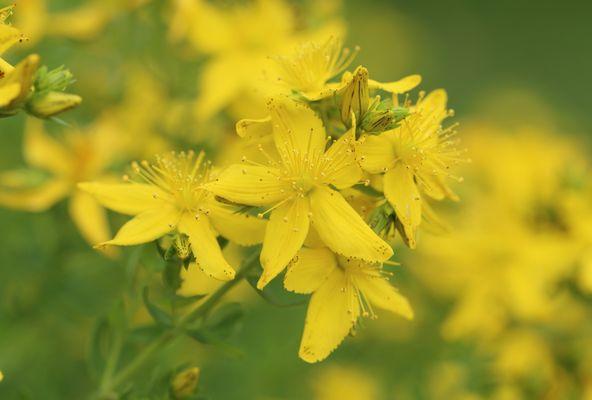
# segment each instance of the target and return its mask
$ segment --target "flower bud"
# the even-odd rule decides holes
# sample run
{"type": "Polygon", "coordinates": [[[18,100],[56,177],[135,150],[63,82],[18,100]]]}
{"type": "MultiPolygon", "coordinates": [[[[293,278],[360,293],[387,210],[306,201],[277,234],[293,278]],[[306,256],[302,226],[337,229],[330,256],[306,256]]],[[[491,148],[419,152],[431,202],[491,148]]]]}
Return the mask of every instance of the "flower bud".
{"type": "Polygon", "coordinates": [[[82,99],[80,96],[63,92],[52,91],[44,93],[35,94],[30,98],[26,105],[26,108],[29,113],[40,118],[48,118],[54,116],[77,106],[81,103],[82,99]]]}
{"type": "Polygon", "coordinates": [[[195,391],[197,387],[199,379],[200,374],[200,370],[196,367],[192,367],[185,370],[177,374],[173,379],[171,383],[171,389],[174,399],[182,399],[187,398],[192,395],[195,391]]]}
{"type": "Polygon", "coordinates": [[[344,124],[349,127],[351,124],[351,114],[354,113],[356,120],[360,120],[367,110],[369,105],[368,76],[369,76],[368,71],[365,67],[358,66],[350,78],[350,81],[342,92],[341,105],[341,119],[344,124]]]}
{"type": "Polygon", "coordinates": [[[409,115],[409,109],[402,107],[394,107],[391,105],[383,105],[384,102],[375,107],[371,107],[362,120],[360,126],[365,132],[381,132],[395,128],[398,124],[401,121],[409,115]]]}

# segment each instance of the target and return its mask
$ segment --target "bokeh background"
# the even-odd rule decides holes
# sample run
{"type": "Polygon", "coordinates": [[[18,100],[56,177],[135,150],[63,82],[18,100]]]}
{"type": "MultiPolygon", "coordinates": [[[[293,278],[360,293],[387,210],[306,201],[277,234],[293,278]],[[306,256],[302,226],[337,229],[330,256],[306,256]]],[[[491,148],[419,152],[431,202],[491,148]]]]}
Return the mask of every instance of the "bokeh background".
{"type": "MultiPolygon", "coordinates": [[[[241,328],[230,340],[240,353],[182,340],[154,361],[152,368],[172,361],[201,367],[200,392],[212,399],[570,399],[592,398],[590,339],[591,284],[585,267],[592,268],[589,252],[592,197],[588,185],[592,118],[589,93],[592,56],[590,49],[592,4],[582,1],[370,1],[348,0],[313,3],[300,0],[292,3],[299,14],[340,15],[348,27],[347,43],[363,48],[355,63],[366,65],[377,80],[392,80],[415,72],[423,75],[422,89],[446,88],[473,162],[463,168],[464,182],[456,186],[464,201],[439,208],[451,229],[448,238],[433,239],[425,232],[414,252],[398,246],[395,258],[403,263],[395,272],[394,281],[415,307],[417,318],[410,323],[385,314],[378,321],[368,321],[325,362],[311,366],[296,358],[306,306],[278,308],[264,301],[247,286],[239,288],[231,299],[247,303],[241,328]],[[558,217],[532,217],[542,198],[558,217]],[[474,308],[462,315],[457,305],[464,301],[474,308]],[[566,171],[574,171],[576,184],[566,183],[566,171]],[[471,287],[492,296],[471,297],[471,287]],[[526,307],[513,307],[524,296],[526,307]]],[[[95,320],[113,311],[125,289],[126,270],[121,263],[97,253],[83,240],[69,217],[66,204],[60,202],[46,212],[32,213],[0,208],[0,369],[6,376],[0,384],[0,399],[85,399],[95,385],[86,361],[95,320]]],[[[49,121],[45,128],[51,132],[110,123],[137,136],[130,141],[151,141],[162,132],[176,146],[198,146],[215,151],[232,122],[221,118],[194,130],[189,105],[197,93],[196,78],[206,59],[188,47],[169,44],[167,18],[172,2],[154,0],[142,5],[113,1],[113,11],[93,33],[63,34],[53,26],[52,14],[82,6],[86,1],[48,0],[45,19],[37,17],[39,1],[17,0],[16,22],[31,41],[8,55],[11,60],[35,50],[50,67],[66,64],[78,79],[72,90],[83,96],[84,104],[62,118],[70,127],[49,121]]],[[[0,120],[0,171],[25,167],[21,152],[26,116],[0,120]]],[[[64,32],[89,23],[81,15],[61,22],[64,32]]],[[[114,227],[123,221],[113,216],[114,227]]]]}

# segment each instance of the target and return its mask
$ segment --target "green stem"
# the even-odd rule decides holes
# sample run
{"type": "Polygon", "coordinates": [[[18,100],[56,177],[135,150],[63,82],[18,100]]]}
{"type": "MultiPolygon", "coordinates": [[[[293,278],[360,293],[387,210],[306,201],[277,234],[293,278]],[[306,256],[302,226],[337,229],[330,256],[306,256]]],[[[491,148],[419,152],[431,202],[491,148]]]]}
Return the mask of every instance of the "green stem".
{"type": "Polygon", "coordinates": [[[258,252],[255,251],[246,258],[243,263],[243,267],[237,272],[235,279],[226,282],[212,294],[198,307],[181,318],[174,329],[165,332],[155,339],[146,347],[109,381],[102,385],[98,397],[100,399],[105,398],[115,389],[134,375],[152,355],[172,341],[182,335],[186,326],[199,318],[206,316],[211,310],[224,296],[227,292],[239,283],[248,273],[252,269],[257,265],[258,256],[258,252]]]}

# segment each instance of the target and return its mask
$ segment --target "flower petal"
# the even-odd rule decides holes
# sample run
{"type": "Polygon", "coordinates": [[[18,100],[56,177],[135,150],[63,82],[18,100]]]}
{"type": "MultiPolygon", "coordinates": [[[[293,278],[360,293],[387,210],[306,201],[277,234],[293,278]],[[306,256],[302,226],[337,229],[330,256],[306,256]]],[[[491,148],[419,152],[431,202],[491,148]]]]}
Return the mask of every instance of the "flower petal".
{"type": "Polygon", "coordinates": [[[281,97],[270,101],[268,106],[270,110],[274,139],[275,144],[284,164],[289,167],[296,168],[300,165],[309,163],[313,160],[319,159],[325,150],[326,138],[326,132],[321,120],[312,109],[305,105],[288,98],[281,97]]]}
{"type": "Polygon", "coordinates": [[[21,87],[20,83],[16,82],[9,84],[0,86],[0,107],[3,107],[9,104],[19,95],[21,87]]]}
{"type": "Polygon", "coordinates": [[[374,174],[383,173],[391,167],[395,158],[394,149],[389,139],[383,135],[376,136],[372,135],[366,135],[358,143],[356,151],[357,151],[358,161],[363,169],[374,174]]]}
{"type": "Polygon", "coordinates": [[[404,165],[399,163],[385,174],[384,179],[384,194],[395,210],[397,217],[405,227],[408,233],[414,233],[421,221],[421,199],[412,175],[404,165]]]}
{"type": "Polygon", "coordinates": [[[107,241],[111,236],[111,234],[105,210],[92,196],[82,191],[78,190],[71,196],[69,204],[69,212],[72,219],[78,228],[85,240],[92,245],[107,241]]]}
{"type": "Polygon", "coordinates": [[[229,56],[221,56],[214,59],[205,65],[199,81],[200,93],[195,108],[197,117],[201,121],[207,121],[215,114],[229,105],[239,94],[248,80],[244,78],[245,73],[242,68],[236,69],[237,65],[244,65],[244,61],[240,58],[229,56]]]}
{"type": "Polygon", "coordinates": [[[77,184],[80,189],[90,194],[103,206],[119,213],[130,215],[136,215],[148,210],[158,208],[167,204],[164,200],[168,195],[157,187],[152,185],[136,183],[128,183],[112,184],[93,182],[86,182],[77,184]]]}
{"type": "Polygon", "coordinates": [[[262,242],[264,237],[266,226],[266,221],[251,215],[237,212],[237,207],[227,205],[213,200],[209,203],[208,208],[211,212],[210,217],[210,222],[216,231],[231,241],[243,246],[250,246],[262,242]]]}
{"type": "Polygon", "coordinates": [[[4,23],[0,23],[0,54],[4,53],[7,50],[15,44],[18,43],[22,36],[19,30],[10,25],[4,23]]]}
{"type": "Polygon", "coordinates": [[[324,243],[336,253],[373,262],[385,261],[393,255],[392,248],[377,235],[364,221],[347,202],[340,193],[327,188],[316,188],[311,195],[312,218],[314,226],[324,243]]]}
{"type": "Polygon", "coordinates": [[[234,164],[223,170],[215,180],[205,185],[205,188],[215,194],[236,203],[257,206],[264,206],[274,204],[286,198],[287,193],[290,189],[289,185],[281,180],[279,171],[273,168],[268,168],[260,166],[238,164],[234,164]]]}
{"type": "Polygon", "coordinates": [[[302,248],[297,254],[293,262],[289,267],[286,273],[284,281],[284,287],[288,290],[298,293],[305,294],[311,293],[319,288],[326,280],[329,275],[337,265],[337,261],[333,252],[326,248],[302,248]]]}
{"type": "Polygon", "coordinates": [[[52,179],[38,186],[20,189],[16,188],[12,188],[8,191],[4,190],[0,190],[0,205],[14,209],[34,212],[45,211],[51,207],[66,196],[72,188],[70,183],[61,179],[52,179]]]}
{"type": "Polygon", "coordinates": [[[415,75],[410,75],[399,80],[394,82],[381,83],[373,80],[369,80],[368,84],[370,89],[379,89],[395,94],[401,94],[409,91],[415,88],[420,84],[422,79],[420,75],[414,74],[415,75]]]}
{"type": "Polygon", "coordinates": [[[360,181],[363,175],[362,171],[356,160],[355,147],[355,125],[334,143],[330,147],[325,154],[323,158],[326,166],[322,169],[325,174],[325,181],[333,185],[339,189],[343,189],[354,185],[360,181]]]}
{"type": "Polygon", "coordinates": [[[272,134],[272,129],[271,116],[266,117],[261,119],[243,119],[237,122],[236,127],[236,131],[239,137],[249,140],[258,139],[272,134]]]}
{"type": "Polygon", "coordinates": [[[45,132],[42,120],[30,119],[27,122],[24,140],[24,158],[29,165],[61,175],[67,174],[72,170],[74,162],[71,152],[61,143],[56,140],[45,132]]]}
{"type": "Polygon", "coordinates": [[[309,230],[309,203],[307,198],[298,197],[295,199],[286,203],[272,211],[266,231],[260,258],[263,269],[263,273],[258,282],[257,287],[261,289],[284,269],[302,246],[309,230]]]}
{"type": "Polygon", "coordinates": [[[180,212],[175,208],[171,206],[165,206],[154,209],[150,209],[139,214],[122,226],[113,239],[98,245],[100,247],[107,245],[119,245],[123,246],[134,245],[150,242],[163,236],[175,228],[179,221],[181,216],[180,212]]]}
{"type": "Polygon", "coordinates": [[[197,264],[203,272],[215,279],[225,281],[232,280],[235,275],[235,271],[228,263],[222,254],[220,247],[216,239],[216,234],[210,225],[209,219],[204,214],[196,218],[189,214],[185,214],[182,218],[179,224],[179,231],[189,236],[192,251],[196,259],[197,264]]]}
{"type": "Polygon", "coordinates": [[[325,359],[345,338],[359,316],[359,307],[356,299],[352,299],[353,293],[347,282],[344,273],[336,267],[326,280],[312,296],[308,307],[304,329],[299,352],[299,357],[307,362],[312,363],[325,359]]]}
{"type": "Polygon", "coordinates": [[[419,102],[417,106],[417,110],[421,112],[432,113],[445,113],[446,110],[448,97],[446,91],[443,89],[436,89],[431,92],[424,98],[419,102]]]}
{"type": "Polygon", "coordinates": [[[355,279],[356,285],[368,301],[373,305],[400,315],[408,319],[413,319],[413,312],[407,299],[402,295],[390,284],[388,280],[382,277],[365,274],[356,274],[355,279]]]}

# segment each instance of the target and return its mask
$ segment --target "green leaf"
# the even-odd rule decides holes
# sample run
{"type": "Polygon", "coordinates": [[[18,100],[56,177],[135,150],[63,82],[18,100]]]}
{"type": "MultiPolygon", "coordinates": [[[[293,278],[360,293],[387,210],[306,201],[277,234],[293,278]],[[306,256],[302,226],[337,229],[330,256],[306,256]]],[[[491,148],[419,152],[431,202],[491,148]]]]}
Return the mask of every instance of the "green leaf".
{"type": "Polygon", "coordinates": [[[110,341],[111,331],[109,323],[106,318],[99,318],[95,324],[92,331],[89,352],[87,359],[90,372],[92,376],[98,379],[105,365],[105,354],[107,353],[110,341]]]}
{"type": "Polygon", "coordinates": [[[164,326],[169,327],[173,327],[173,320],[171,316],[166,312],[160,308],[150,301],[149,297],[149,293],[148,287],[145,287],[143,291],[143,300],[146,307],[150,314],[157,323],[164,326]]]}
{"type": "Polygon", "coordinates": [[[220,337],[225,338],[229,337],[233,332],[241,321],[245,314],[242,306],[238,303],[226,303],[216,309],[206,322],[206,328],[211,332],[216,334],[220,337]]]}

